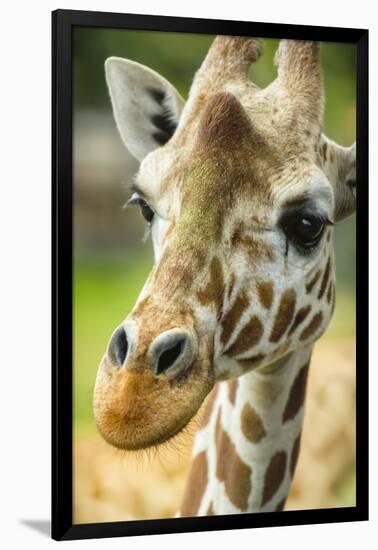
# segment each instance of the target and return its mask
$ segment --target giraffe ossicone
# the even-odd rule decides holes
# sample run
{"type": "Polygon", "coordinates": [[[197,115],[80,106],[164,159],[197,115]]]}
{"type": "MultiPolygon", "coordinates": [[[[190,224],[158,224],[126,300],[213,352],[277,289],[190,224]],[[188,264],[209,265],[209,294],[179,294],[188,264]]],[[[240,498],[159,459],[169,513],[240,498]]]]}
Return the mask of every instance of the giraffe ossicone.
{"type": "Polygon", "coordinates": [[[114,332],[99,368],[94,395],[94,412],[99,431],[109,443],[122,449],[139,449],[161,444],[182,430],[196,413],[209,394],[204,419],[194,441],[193,462],[180,514],[197,515],[283,510],[299,453],[307,373],[313,344],[325,330],[331,318],[336,297],[332,240],[333,225],[355,210],[355,146],[345,149],[322,135],[323,89],[318,43],[282,40],[276,56],[278,78],[261,90],[248,77],[249,65],[257,60],[262,51],[258,39],[242,37],[216,37],[194,80],[186,103],[171,84],[153,70],[128,60],[113,58],[106,60],[106,76],[116,123],[126,147],[141,162],[131,203],[138,204],[150,227],[156,262],[131,313],[114,332]]]}

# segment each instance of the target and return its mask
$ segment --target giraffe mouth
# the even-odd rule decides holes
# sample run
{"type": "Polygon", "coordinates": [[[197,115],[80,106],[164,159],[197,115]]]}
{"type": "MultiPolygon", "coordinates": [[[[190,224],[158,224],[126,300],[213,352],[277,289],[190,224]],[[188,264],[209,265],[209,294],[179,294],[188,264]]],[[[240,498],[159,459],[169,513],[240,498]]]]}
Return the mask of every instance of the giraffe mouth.
{"type": "Polygon", "coordinates": [[[194,360],[184,371],[178,371],[173,377],[166,374],[156,376],[150,369],[141,367],[130,369],[113,369],[105,357],[100,366],[95,388],[93,407],[96,424],[101,435],[111,445],[123,450],[140,450],[157,446],[166,442],[182,432],[197,412],[205,398],[214,385],[214,376],[210,360],[194,360]]]}

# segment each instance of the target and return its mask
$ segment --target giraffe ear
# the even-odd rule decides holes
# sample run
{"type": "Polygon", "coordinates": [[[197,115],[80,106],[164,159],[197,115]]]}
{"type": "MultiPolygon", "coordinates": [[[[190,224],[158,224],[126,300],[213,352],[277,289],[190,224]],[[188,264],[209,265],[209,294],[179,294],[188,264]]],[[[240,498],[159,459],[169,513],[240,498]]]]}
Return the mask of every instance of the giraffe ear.
{"type": "Polygon", "coordinates": [[[334,153],[336,157],[336,162],[337,170],[335,182],[335,221],[339,221],[349,216],[355,212],[356,206],[356,144],[354,144],[350,147],[341,147],[334,143],[334,153]]]}
{"type": "Polygon", "coordinates": [[[132,61],[115,57],[106,59],[105,66],[105,73],[116,123],[122,139],[128,149],[134,157],[140,161],[151,151],[166,143],[172,136],[175,130],[185,102],[175,88],[163,77],[151,69],[132,61]]]}

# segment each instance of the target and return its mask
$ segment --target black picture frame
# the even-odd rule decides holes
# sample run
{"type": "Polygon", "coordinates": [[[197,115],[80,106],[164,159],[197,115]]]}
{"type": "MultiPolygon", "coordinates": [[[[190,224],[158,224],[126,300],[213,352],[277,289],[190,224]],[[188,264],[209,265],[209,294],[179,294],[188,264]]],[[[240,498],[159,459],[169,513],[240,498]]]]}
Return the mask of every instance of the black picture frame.
{"type": "Polygon", "coordinates": [[[111,537],[134,535],[275,526],[368,520],[368,253],[368,30],[249,22],[168,17],[65,10],[57,10],[52,13],[52,275],[52,537],[57,540],[111,537]],[[353,43],[357,46],[357,172],[358,176],[357,223],[357,280],[356,284],[357,326],[357,385],[356,406],[357,424],[356,447],[356,506],[352,507],[206,517],[180,518],[73,525],[72,510],[72,273],[72,196],[72,30],[76,26],[153,30],[170,32],[260,36],[353,43]]]}

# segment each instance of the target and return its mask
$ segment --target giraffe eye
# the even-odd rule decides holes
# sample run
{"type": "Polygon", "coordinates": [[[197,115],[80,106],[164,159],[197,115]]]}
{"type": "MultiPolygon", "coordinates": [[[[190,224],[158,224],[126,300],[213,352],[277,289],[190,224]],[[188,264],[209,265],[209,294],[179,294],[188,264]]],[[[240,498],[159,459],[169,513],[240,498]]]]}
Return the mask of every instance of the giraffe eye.
{"type": "Polygon", "coordinates": [[[133,196],[128,202],[127,204],[128,206],[136,204],[139,205],[142,214],[145,219],[148,223],[151,223],[153,219],[155,213],[154,212],[145,200],[138,196],[133,196]]]}
{"type": "Polygon", "coordinates": [[[146,202],[142,199],[141,198],[139,204],[141,212],[143,216],[149,224],[151,222],[154,216],[154,212],[146,202]]]}
{"type": "Polygon", "coordinates": [[[296,247],[305,252],[314,248],[319,242],[321,238],[328,221],[320,216],[304,211],[298,211],[290,214],[283,219],[281,223],[282,228],[288,240],[293,243],[296,247]]]}

